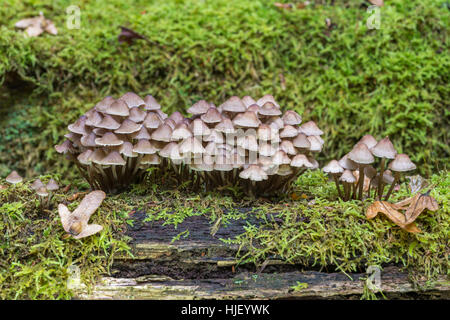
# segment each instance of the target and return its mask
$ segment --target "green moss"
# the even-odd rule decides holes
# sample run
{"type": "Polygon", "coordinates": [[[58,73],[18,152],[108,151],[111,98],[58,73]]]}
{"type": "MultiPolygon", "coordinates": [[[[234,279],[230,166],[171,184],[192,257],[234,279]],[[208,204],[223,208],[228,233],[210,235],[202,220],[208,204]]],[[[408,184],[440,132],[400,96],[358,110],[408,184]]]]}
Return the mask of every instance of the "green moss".
{"type": "Polygon", "coordinates": [[[364,134],[370,133],[379,138],[389,135],[400,152],[406,152],[418,163],[422,174],[446,168],[449,158],[449,130],[443,130],[449,119],[447,104],[449,99],[448,74],[450,59],[446,53],[450,16],[443,1],[391,1],[381,8],[381,29],[369,31],[366,25],[366,1],[346,1],[332,6],[329,1],[316,2],[302,10],[279,10],[269,0],[250,1],[228,0],[198,2],[193,0],[156,2],[119,0],[86,2],[65,0],[56,2],[8,0],[0,10],[0,82],[5,86],[0,92],[2,103],[0,114],[6,114],[0,125],[0,145],[4,145],[0,173],[5,174],[12,169],[42,172],[56,164],[65,176],[69,171],[60,157],[56,157],[52,145],[60,142],[68,124],[107,94],[119,95],[129,90],[142,94],[151,93],[160,101],[166,111],[183,110],[197,100],[203,98],[219,103],[233,94],[260,96],[265,93],[273,93],[284,109],[295,109],[303,114],[306,120],[315,120],[324,131],[325,147],[320,162],[341,156],[364,134]],[[45,35],[26,40],[13,24],[21,18],[37,15],[40,10],[60,28],[58,36],[45,35]],[[117,45],[118,25],[126,25],[145,35],[152,42],[138,41],[133,46],[117,45]],[[68,30],[66,26],[66,7],[77,4],[81,11],[81,29],[68,30]],[[14,128],[20,124],[24,136],[22,145],[14,128]],[[337,26],[331,30],[326,30],[324,19],[328,18],[337,26]]]}

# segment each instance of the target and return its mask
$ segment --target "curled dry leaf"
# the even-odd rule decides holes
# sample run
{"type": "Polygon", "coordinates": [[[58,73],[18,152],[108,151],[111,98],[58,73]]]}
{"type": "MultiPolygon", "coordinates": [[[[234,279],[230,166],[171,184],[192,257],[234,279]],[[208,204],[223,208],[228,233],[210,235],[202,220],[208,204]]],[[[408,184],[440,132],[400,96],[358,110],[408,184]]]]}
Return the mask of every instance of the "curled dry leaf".
{"type": "Polygon", "coordinates": [[[370,3],[379,7],[383,6],[384,5],[384,1],[382,0],[369,0],[370,3]]]}
{"type": "Polygon", "coordinates": [[[95,234],[103,229],[102,225],[92,224],[88,224],[90,217],[99,207],[107,195],[103,191],[97,190],[86,195],[77,208],[71,213],[67,207],[63,204],[59,204],[58,210],[64,230],[76,239],[83,238],[95,234]]]}
{"type": "Polygon", "coordinates": [[[57,35],[57,30],[54,24],[51,20],[45,18],[42,12],[40,12],[40,15],[36,17],[23,19],[19,21],[15,24],[15,27],[25,30],[26,35],[30,37],[36,37],[45,32],[53,35],[57,35]]]}
{"type": "Polygon", "coordinates": [[[367,219],[372,219],[380,212],[384,214],[395,223],[402,228],[410,232],[420,232],[414,222],[421,213],[426,209],[430,211],[435,211],[439,209],[438,203],[433,197],[429,196],[429,192],[421,194],[417,194],[414,196],[393,204],[386,201],[377,201],[367,208],[366,215],[367,219]],[[405,210],[405,215],[398,211],[399,210],[405,210]]]}

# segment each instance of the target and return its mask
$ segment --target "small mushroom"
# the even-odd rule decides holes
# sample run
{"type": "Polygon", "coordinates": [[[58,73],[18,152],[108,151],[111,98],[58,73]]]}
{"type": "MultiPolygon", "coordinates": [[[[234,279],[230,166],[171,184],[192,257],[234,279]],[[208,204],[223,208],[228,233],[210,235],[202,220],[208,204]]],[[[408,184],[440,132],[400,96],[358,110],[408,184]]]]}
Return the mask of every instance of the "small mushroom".
{"type": "MultiPolygon", "coordinates": [[[[392,143],[389,138],[390,137],[386,137],[381,140],[373,147],[370,150],[374,156],[381,158],[380,167],[380,175],[382,178],[385,168],[385,159],[394,159],[397,153],[392,143]]],[[[378,187],[378,198],[381,199],[383,195],[384,185],[383,180],[380,180],[378,187]]]]}
{"type": "Polygon", "coordinates": [[[395,184],[399,181],[400,175],[401,172],[405,172],[415,170],[416,166],[410,159],[406,154],[397,154],[394,159],[389,165],[390,171],[391,169],[394,173],[394,180],[391,185],[386,196],[385,200],[386,202],[389,198],[394,188],[395,184]]]}
{"type": "Polygon", "coordinates": [[[344,196],[339,186],[339,181],[338,179],[340,174],[344,172],[344,168],[342,168],[339,164],[337,160],[331,160],[322,170],[326,173],[327,173],[331,175],[334,181],[340,198],[344,200],[344,196]]]}
{"type": "Polygon", "coordinates": [[[350,197],[352,190],[351,190],[355,185],[356,179],[351,170],[345,169],[340,178],[338,179],[343,183],[344,189],[344,194],[345,192],[344,200],[347,201],[351,198],[350,197]]]}
{"type": "Polygon", "coordinates": [[[9,183],[13,185],[20,183],[23,181],[23,178],[14,170],[7,176],[5,180],[9,183]]]}
{"type": "Polygon", "coordinates": [[[363,188],[364,184],[364,167],[374,162],[374,158],[372,154],[368,148],[365,144],[361,143],[356,145],[348,155],[348,158],[358,164],[359,172],[358,184],[359,188],[358,199],[362,199],[363,188]]]}

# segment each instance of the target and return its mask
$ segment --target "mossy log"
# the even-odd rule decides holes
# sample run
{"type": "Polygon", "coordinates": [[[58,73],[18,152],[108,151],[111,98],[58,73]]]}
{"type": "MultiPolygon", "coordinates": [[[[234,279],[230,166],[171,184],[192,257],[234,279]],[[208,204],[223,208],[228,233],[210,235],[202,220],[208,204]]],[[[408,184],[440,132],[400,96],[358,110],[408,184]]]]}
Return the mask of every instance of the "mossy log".
{"type": "MultiPolygon", "coordinates": [[[[112,277],[104,277],[89,291],[83,286],[77,290],[75,297],[81,299],[303,299],[310,298],[327,299],[350,298],[359,299],[364,292],[366,273],[353,273],[348,276],[339,272],[303,271],[308,267],[288,264],[276,257],[269,259],[260,266],[238,264],[236,257],[237,247],[223,243],[219,238],[231,238],[241,233],[246,222],[242,220],[235,221],[226,228],[220,229],[214,237],[210,233],[211,224],[203,217],[194,216],[188,218],[175,229],[170,226],[163,226],[162,222],[138,223],[128,230],[128,235],[133,236],[132,251],[134,256],[124,255],[116,258],[113,266],[112,277]],[[189,229],[189,238],[172,242],[173,236],[189,229]],[[307,284],[304,289],[296,290],[292,289],[299,283],[307,284]]],[[[385,267],[381,274],[381,287],[384,295],[392,297],[406,297],[410,294],[422,297],[450,298],[450,287],[447,279],[442,276],[431,282],[420,281],[414,285],[408,278],[407,274],[402,272],[396,267],[385,267]]]]}

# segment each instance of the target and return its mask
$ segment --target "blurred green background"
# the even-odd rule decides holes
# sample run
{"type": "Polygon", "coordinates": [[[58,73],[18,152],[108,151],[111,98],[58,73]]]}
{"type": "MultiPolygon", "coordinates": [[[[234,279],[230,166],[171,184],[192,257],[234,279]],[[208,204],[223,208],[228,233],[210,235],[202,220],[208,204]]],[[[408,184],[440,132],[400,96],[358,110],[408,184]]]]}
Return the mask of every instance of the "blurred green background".
{"type": "Polygon", "coordinates": [[[5,176],[14,168],[27,177],[55,171],[66,177],[75,174],[68,162],[54,151],[53,145],[62,142],[67,126],[106,95],[118,96],[128,91],[154,95],[167,113],[183,110],[201,98],[219,104],[232,95],[259,97],[267,93],[273,94],[284,110],[293,109],[303,115],[304,121],[315,120],[324,132],[325,146],[318,159],[321,164],[347,153],[360,137],[369,133],[380,139],[388,134],[399,152],[407,153],[418,165],[420,174],[427,175],[447,168],[449,157],[449,81],[450,59],[448,44],[450,14],[448,1],[425,0],[415,1],[388,0],[380,10],[380,29],[368,29],[366,20],[375,13],[367,11],[369,1],[312,1],[304,8],[285,9],[277,8],[272,1],[205,0],[127,1],[121,0],[71,1],[7,0],[0,8],[0,175],[5,176]],[[57,25],[58,35],[43,34],[34,38],[25,38],[22,31],[13,26],[18,20],[38,15],[40,11],[57,25]],[[117,43],[121,24],[147,37],[151,42],[140,40],[131,45],[117,43]],[[80,29],[67,29],[67,7],[77,5],[81,13],[80,29]]]}

